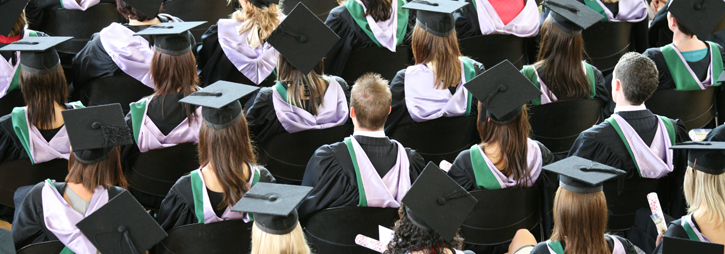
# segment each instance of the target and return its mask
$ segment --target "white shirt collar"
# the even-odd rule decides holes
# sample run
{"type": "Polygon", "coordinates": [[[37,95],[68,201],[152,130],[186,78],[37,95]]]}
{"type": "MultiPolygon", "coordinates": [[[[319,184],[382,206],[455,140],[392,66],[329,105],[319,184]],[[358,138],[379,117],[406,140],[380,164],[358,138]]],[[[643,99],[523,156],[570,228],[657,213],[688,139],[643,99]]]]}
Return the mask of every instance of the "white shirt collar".
{"type": "Polygon", "coordinates": [[[632,106],[616,106],[614,110],[615,114],[617,112],[636,111],[645,110],[647,109],[644,103],[640,105],[632,106]]]}
{"type": "Polygon", "coordinates": [[[374,131],[363,131],[358,130],[354,131],[353,135],[367,136],[368,137],[381,138],[386,137],[384,130],[374,131]]]}

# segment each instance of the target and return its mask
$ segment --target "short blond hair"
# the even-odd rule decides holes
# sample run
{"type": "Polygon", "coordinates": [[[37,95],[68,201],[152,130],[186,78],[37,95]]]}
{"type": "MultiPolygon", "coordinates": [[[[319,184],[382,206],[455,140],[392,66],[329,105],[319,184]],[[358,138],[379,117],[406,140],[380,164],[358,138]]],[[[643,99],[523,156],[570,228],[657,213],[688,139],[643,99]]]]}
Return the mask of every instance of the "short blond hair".
{"type": "Polygon", "coordinates": [[[373,130],[379,129],[383,127],[387,118],[390,109],[392,98],[391,92],[388,86],[388,81],[381,77],[381,75],[376,73],[367,73],[356,80],[351,92],[351,101],[350,106],[355,109],[355,116],[360,127],[373,130]]]}
{"type": "Polygon", "coordinates": [[[693,213],[698,210],[706,211],[708,215],[706,223],[714,223],[717,227],[721,227],[725,221],[725,174],[715,175],[702,172],[695,170],[691,167],[688,167],[684,180],[683,187],[685,198],[689,206],[688,212],[693,213]]]}
{"type": "Polygon", "coordinates": [[[282,235],[270,234],[263,231],[257,226],[255,221],[255,224],[252,228],[252,247],[251,254],[310,254],[311,251],[308,245],[304,234],[298,222],[297,226],[290,233],[282,235]]]}

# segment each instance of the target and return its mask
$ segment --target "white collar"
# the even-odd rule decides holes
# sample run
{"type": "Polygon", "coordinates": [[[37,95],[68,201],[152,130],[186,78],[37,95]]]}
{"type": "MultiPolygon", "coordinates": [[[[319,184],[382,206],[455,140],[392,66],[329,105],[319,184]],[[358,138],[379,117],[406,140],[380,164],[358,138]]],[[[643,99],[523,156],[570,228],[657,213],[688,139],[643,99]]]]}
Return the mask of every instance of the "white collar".
{"type": "Polygon", "coordinates": [[[354,137],[356,135],[371,137],[377,138],[381,138],[386,137],[384,130],[374,131],[365,131],[357,130],[353,132],[354,137]]]}
{"type": "Polygon", "coordinates": [[[646,110],[647,109],[644,103],[640,105],[620,106],[616,106],[614,110],[615,114],[617,112],[619,112],[635,111],[646,110]]]}

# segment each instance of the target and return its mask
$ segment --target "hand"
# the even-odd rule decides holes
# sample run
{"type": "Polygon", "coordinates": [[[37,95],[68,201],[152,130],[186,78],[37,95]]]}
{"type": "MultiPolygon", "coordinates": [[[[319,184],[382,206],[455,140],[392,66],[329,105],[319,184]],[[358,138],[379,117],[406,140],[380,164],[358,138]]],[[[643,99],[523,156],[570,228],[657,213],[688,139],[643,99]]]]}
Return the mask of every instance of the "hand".
{"type": "Polygon", "coordinates": [[[663,235],[659,234],[658,235],[656,239],[656,245],[654,246],[659,246],[662,241],[663,237],[663,235]]]}
{"type": "Polygon", "coordinates": [[[653,0],[650,2],[650,6],[654,12],[654,13],[658,13],[666,4],[666,0],[653,0]]]}

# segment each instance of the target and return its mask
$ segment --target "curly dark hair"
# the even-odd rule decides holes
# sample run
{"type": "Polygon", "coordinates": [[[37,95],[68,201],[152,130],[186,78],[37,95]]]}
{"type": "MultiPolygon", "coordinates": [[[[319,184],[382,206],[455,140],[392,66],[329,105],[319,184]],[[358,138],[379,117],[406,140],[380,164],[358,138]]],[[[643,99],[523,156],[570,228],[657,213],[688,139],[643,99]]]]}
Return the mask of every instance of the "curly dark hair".
{"type": "MultiPolygon", "coordinates": [[[[434,250],[434,253],[445,253],[444,250],[449,248],[452,252],[455,249],[463,249],[463,239],[457,232],[452,241],[448,242],[443,239],[439,234],[431,229],[423,229],[413,224],[408,217],[406,212],[405,205],[402,205],[399,210],[400,219],[395,223],[394,232],[394,236],[384,254],[405,254],[415,250],[434,250]]],[[[433,253],[430,251],[424,251],[424,253],[433,253]]]]}
{"type": "MultiPolygon", "coordinates": [[[[133,7],[122,0],[116,0],[117,8],[116,8],[118,12],[126,18],[128,19],[132,19],[137,20],[142,22],[154,19],[157,16],[150,17],[141,12],[133,7]]],[[[159,11],[159,13],[161,9],[160,7],[159,11]]]]}

